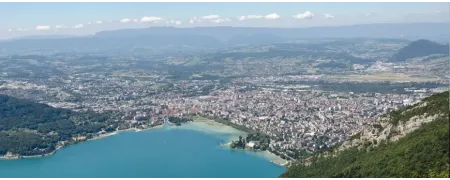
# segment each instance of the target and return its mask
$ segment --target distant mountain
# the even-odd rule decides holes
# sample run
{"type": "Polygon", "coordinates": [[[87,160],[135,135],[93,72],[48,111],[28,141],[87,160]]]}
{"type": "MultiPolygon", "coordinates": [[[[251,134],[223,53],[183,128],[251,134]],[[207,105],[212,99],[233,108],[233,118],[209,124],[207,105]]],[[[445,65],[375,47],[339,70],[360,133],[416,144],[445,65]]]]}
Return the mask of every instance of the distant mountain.
{"type": "Polygon", "coordinates": [[[284,40],[284,39],[276,35],[270,34],[255,34],[253,35],[239,35],[231,37],[227,42],[230,45],[248,45],[267,44],[281,42],[285,41],[284,40]]]}
{"type": "Polygon", "coordinates": [[[29,37],[13,40],[0,42],[0,49],[4,52],[9,53],[21,50],[52,50],[68,52],[127,49],[139,47],[157,47],[155,48],[168,47],[185,46],[200,48],[215,48],[245,44],[263,44],[286,41],[305,38],[309,39],[322,38],[392,38],[417,39],[423,38],[432,39],[444,39],[449,37],[447,31],[450,27],[450,24],[444,23],[424,23],[420,24],[371,24],[331,27],[291,28],[273,28],[251,27],[203,27],[185,28],[163,27],[153,27],[141,29],[126,29],[110,31],[102,31],[97,33],[93,36],[73,37],[29,37]]]}
{"type": "Polygon", "coordinates": [[[400,24],[390,23],[388,24],[365,24],[341,26],[315,27],[305,28],[276,28],[254,27],[203,27],[185,28],[163,27],[155,27],[140,29],[129,29],[110,31],[104,31],[96,33],[96,36],[119,37],[124,37],[145,35],[156,34],[161,35],[192,34],[210,36],[225,42],[236,36],[267,35],[272,35],[284,38],[394,38],[417,39],[424,38],[429,39],[444,38],[449,37],[448,30],[450,28],[450,24],[446,23],[422,23],[400,24]]]}
{"type": "Polygon", "coordinates": [[[65,52],[82,51],[108,50],[113,49],[130,49],[136,47],[157,47],[180,46],[210,47],[222,46],[222,43],[213,37],[198,35],[183,35],[179,34],[177,35],[151,35],[129,36],[128,37],[122,36],[115,37],[101,36],[78,37],[51,39],[23,39],[6,42],[0,42],[0,49],[4,49],[6,52],[11,51],[15,51],[25,49],[52,49],[65,52]]]}
{"type": "Polygon", "coordinates": [[[25,36],[17,38],[11,39],[14,40],[18,40],[31,39],[29,40],[34,39],[56,39],[67,38],[78,37],[74,35],[37,35],[35,36],[25,36]]]}
{"type": "Polygon", "coordinates": [[[359,178],[398,177],[406,178],[411,177],[449,177],[449,92],[447,91],[426,98],[421,102],[393,112],[386,116],[382,117],[375,123],[368,125],[360,132],[356,134],[349,140],[329,151],[314,154],[311,156],[300,160],[289,168],[281,177],[294,178],[309,177],[307,178],[318,177],[355,177],[359,178]]]}
{"type": "Polygon", "coordinates": [[[406,61],[407,59],[426,56],[436,54],[443,54],[448,55],[449,53],[449,46],[447,43],[446,45],[440,44],[427,40],[422,39],[410,43],[410,44],[405,47],[401,49],[393,56],[392,61],[397,62],[402,61],[406,61]]]}

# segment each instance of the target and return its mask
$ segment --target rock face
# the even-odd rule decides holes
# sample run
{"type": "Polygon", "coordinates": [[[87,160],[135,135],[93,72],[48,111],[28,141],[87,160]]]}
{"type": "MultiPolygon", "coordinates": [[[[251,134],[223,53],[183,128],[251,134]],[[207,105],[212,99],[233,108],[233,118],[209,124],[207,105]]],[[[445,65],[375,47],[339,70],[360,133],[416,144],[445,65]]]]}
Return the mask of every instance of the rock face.
{"type": "Polygon", "coordinates": [[[330,151],[319,152],[300,160],[296,163],[288,168],[288,170],[279,177],[293,177],[297,178],[326,177],[345,177],[349,178],[354,177],[391,177],[449,177],[449,125],[449,91],[435,94],[422,100],[422,101],[413,105],[385,114],[372,124],[367,125],[358,133],[352,136],[351,139],[338,146],[330,151]]]}
{"type": "Polygon", "coordinates": [[[361,132],[353,136],[350,140],[343,143],[338,149],[340,151],[354,147],[358,147],[360,149],[366,148],[370,146],[376,146],[382,142],[392,142],[396,141],[405,136],[411,132],[420,128],[424,124],[431,122],[442,116],[446,116],[446,114],[437,112],[433,113],[427,112],[422,114],[418,114],[411,116],[415,112],[419,111],[426,108],[428,104],[428,101],[423,101],[411,106],[410,106],[405,110],[400,113],[401,116],[410,117],[396,123],[395,123],[391,114],[387,114],[387,116],[378,118],[378,121],[363,128],[361,132]]]}

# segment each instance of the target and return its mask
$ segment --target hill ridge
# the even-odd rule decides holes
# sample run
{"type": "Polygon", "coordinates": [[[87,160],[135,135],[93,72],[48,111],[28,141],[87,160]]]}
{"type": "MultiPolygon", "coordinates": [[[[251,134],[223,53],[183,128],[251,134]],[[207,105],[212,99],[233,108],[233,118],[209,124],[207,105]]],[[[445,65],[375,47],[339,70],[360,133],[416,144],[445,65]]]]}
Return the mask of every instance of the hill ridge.
{"type": "Polygon", "coordinates": [[[349,140],[327,152],[317,153],[312,156],[299,160],[299,162],[289,167],[287,171],[279,177],[449,177],[449,99],[449,91],[445,92],[436,94],[426,98],[414,105],[394,111],[385,116],[380,118],[379,124],[372,124],[365,127],[363,131],[355,135],[349,140]]]}
{"type": "Polygon", "coordinates": [[[408,61],[406,60],[414,58],[418,57],[422,57],[431,55],[440,54],[448,55],[449,53],[449,45],[447,44],[441,44],[428,40],[424,39],[421,39],[414,41],[409,44],[405,47],[401,49],[395,54],[393,55],[392,60],[392,61],[397,62],[408,61]]]}

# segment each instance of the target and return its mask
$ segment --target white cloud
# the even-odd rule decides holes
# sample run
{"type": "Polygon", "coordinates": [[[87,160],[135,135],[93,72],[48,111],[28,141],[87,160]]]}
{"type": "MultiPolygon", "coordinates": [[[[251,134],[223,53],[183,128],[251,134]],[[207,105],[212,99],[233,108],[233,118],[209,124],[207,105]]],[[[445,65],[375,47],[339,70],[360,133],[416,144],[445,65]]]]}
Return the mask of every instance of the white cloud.
{"type": "Polygon", "coordinates": [[[22,31],[20,32],[24,31],[28,31],[28,29],[20,28],[15,29],[18,31],[22,31]]]}
{"type": "Polygon", "coordinates": [[[201,19],[210,20],[212,20],[220,18],[220,16],[218,15],[208,15],[206,16],[202,16],[201,19]]]}
{"type": "Polygon", "coordinates": [[[328,14],[324,14],[324,17],[327,19],[333,19],[335,16],[328,14]]]}
{"type": "Polygon", "coordinates": [[[76,25],[72,28],[80,29],[78,28],[83,28],[85,26],[82,24],[77,24],[79,25],[76,25]]]}
{"type": "Polygon", "coordinates": [[[220,18],[212,20],[213,23],[217,23],[228,22],[232,20],[228,18],[227,18],[220,18]]]}
{"type": "Polygon", "coordinates": [[[195,24],[196,22],[200,22],[203,20],[201,18],[193,17],[191,19],[190,17],[189,23],[191,24],[195,24]]]}
{"type": "Polygon", "coordinates": [[[131,21],[130,19],[126,18],[122,19],[119,21],[122,23],[127,23],[131,21]]]}
{"type": "Polygon", "coordinates": [[[365,16],[374,16],[376,14],[370,13],[366,13],[365,16]]]}
{"type": "Polygon", "coordinates": [[[449,12],[447,11],[441,11],[439,10],[434,13],[435,14],[439,14],[448,15],[449,12]]]}
{"type": "Polygon", "coordinates": [[[50,28],[50,26],[44,25],[39,25],[38,27],[37,25],[35,29],[38,30],[49,30],[50,28]]]}
{"type": "Polygon", "coordinates": [[[238,17],[238,20],[243,21],[241,20],[252,19],[259,19],[265,17],[261,15],[248,15],[246,16],[242,16],[238,17]]]}
{"type": "Polygon", "coordinates": [[[12,29],[8,29],[8,32],[12,32],[12,29]]]}
{"type": "Polygon", "coordinates": [[[89,25],[93,23],[89,22],[87,24],[89,25]]]}
{"type": "Polygon", "coordinates": [[[441,13],[448,14],[450,12],[446,11],[442,11],[438,10],[434,12],[438,14],[441,13]]]}
{"type": "Polygon", "coordinates": [[[97,24],[102,24],[104,22],[100,21],[96,21],[97,24]]]}
{"type": "Polygon", "coordinates": [[[281,17],[277,14],[275,13],[274,13],[270,14],[265,16],[266,19],[277,19],[281,17]]]}
{"type": "Polygon", "coordinates": [[[183,22],[176,20],[169,20],[171,21],[166,21],[166,24],[170,24],[179,25],[183,22]]]}
{"type": "Polygon", "coordinates": [[[140,21],[143,22],[157,22],[163,19],[164,18],[152,16],[150,17],[142,17],[140,21]]]}
{"type": "Polygon", "coordinates": [[[250,19],[259,19],[264,17],[261,15],[248,15],[247,18],[250,19]]]}
{"type": "Polygon", "coordinates": [[[139,22],[139,20],[137,19],[133,19],[134,22],[139,22]]]}
{"type": "Polygon", "coordinates": [[[231,21],[231,19],[227,17],[225,17],[223,18],[218,15],[206,15],[208,16],[194,17],[190,18],[189,23],[192,24],[199,23],[197,22],[202,22],[206,21],[212,23],[218,23],[227,22],[231,21]]]}
{"type": "Polygon", "coordinates": [[[65,26],[61,25],[56,25],[55,28],[58,29],[67,28],[65,26]]]}
{"type": "Polygon", "coordinates": [[[293,15],[293,18],[298,19],[312,19],[314,15],[312,12],[308,11],[306,11],[306,12],[295,15],[293,15]]]}

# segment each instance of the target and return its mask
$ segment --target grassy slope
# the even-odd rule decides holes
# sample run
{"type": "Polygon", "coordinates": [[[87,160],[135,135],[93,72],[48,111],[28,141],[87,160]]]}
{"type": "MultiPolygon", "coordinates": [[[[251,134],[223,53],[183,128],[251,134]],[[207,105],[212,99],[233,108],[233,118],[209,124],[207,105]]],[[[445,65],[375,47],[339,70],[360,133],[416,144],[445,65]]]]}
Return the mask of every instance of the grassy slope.
{"type": "Polygon", "coordinates": [[[441,112],[446,115],[438,119],[425,125],[397,141],[392,143],[381,145],[368,151],[360,151],[356,149],[349,149],[344,151],[336,157],[321,158],[315,157],[311,166],[306,166],[299,164],[292,166],[283,174],[279,177],[449,177],[449,133],[448,92],[444,92],[430,97],[424,100],[430,102],[434,102],[428,104],[428,110],[434,109],[444,109],[448,111],[441,112]]]}

